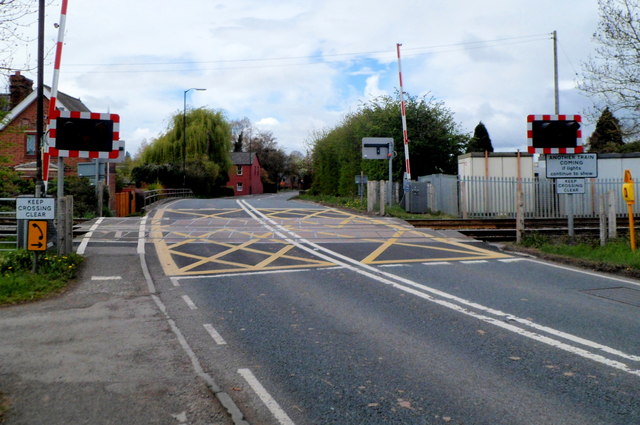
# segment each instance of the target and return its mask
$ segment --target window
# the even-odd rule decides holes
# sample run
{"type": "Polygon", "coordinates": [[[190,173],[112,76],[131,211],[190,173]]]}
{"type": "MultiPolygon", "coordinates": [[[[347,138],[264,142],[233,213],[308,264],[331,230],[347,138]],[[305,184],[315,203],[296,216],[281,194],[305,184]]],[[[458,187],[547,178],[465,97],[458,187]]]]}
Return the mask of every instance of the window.
{"type": "Polygon", "coordinates": [[[36,135],[34,134],[27,134],[26,136],[25,153],[26,155],[35,156],[36,154],[36,135]]]}
{"type": "Polygon", "coordinates": [[[242,192],[243,190],[243,183],[239,182],[240,183],[237,183],[236,191],[238,192],[242,192]]]}
{"type": "Polygon", "coordinates": [[[237,166],[236,174],[239,176],[243,175],[243,167],[240,165],[237,166]]]}

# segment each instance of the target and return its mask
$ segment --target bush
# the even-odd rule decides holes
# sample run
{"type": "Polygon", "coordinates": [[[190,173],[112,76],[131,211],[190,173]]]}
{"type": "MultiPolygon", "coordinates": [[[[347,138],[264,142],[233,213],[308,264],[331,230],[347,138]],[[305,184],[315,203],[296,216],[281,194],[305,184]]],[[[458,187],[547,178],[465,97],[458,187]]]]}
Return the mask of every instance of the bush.
{"type": "MultiPolygon", "coordinates": [[[[74,217],[91,218],[95,217],[98,203],[95,185],[91,185],[91,181],[88,177],[70,176],[64,177],[65,194],[73,196],[74,208],[74,217]]],[[[57,180],[53,179],[49,184],[48,189],[48,194],[55,196],[57,189],[57,180]]],[[[109,205],[109,191],[105,184],[103,195],[103,206],[109,205]]],[[[103,208],[103,215],[108,216],[111,214],[108,208],[103,208]]]]}
{"type": "MultiPolygon", "coordinates": [[[[75,277],[78,267],[83,262],[83,257],[74,253],[62,256],[53,254],[44,253],[40,255],[38,273],[56,278],[61,278],[69,279],[75,277]]],[[[3,254],[0,258],[0,274],[5,275],[18,272],[29,272],[33,269],[34,254],[28,250],[20,249],[3,254]]]]}
{"type": "Polygon", "coordinates": [[[37,273],[32,273],[34,254],[25,250],[16,250],[0,255],[0,304],[10,304],[36,300],[60,291],[66,287],[69,280],[75,277],[83,258],[75,253],[63,256],[53,255],[46,253],[39,254],[37,273]]]}

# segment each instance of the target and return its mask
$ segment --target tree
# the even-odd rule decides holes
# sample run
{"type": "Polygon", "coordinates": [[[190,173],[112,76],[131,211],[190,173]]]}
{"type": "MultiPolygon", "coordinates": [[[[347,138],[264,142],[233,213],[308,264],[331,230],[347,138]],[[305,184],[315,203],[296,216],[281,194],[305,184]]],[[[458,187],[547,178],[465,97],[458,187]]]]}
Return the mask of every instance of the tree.
{"type": "MultiPolygon", "coordinates": [[[[157,169],[158,175],[170,180],[160,182],[173,187],[178,187],[182,185],[179,176],[186,172],[187,187],[191,188],[195,191],[202,190],[203,179],[206,179],[206,192],[212,191],[215,187],[224,185],[228,178],[228,171],[232,165],[230,160],[231,142],[231,132],[230,127],[221,112],[201,108],[188,111],[186,118],[186,134],[184,128],[182,112],[175,114],[167,131],[157,139],[148,144],[140,154],[140,162],[144,165],[162,165],[166,168],[157,169]],[[186,153],[186,170],[181,170],[183,157],[186,153]],[[185,134],[187,143],[185,152],[184,139],[185,134]]],[[[138,183],[141,175],[152,176],[154,171],[149,169],[143,173],[139,172],[135,173],[133,169],[131,174],[138,177],[138,183]]],[[[156,182],[144,180],[148,183],[156,182]]]]}
{"type": "Polygon", "coordinates": [[[612,111],[619,114],[629,134],[637,134],[640,130],[640,118],[637,114],[640,104],[640,81],[637,77],[640,71],[640,0],[598,0],[600,19],[594,38],[598,46],[595,51],[595,57],[590,59],[583,67],[583,81],[579,84],[579,88],[589,94],[595,96],[597,103],[609,105],[612,111]]]}
{"type": "Polygon", "coordinates": [[[485,126],[482,122],[478,122],[480,123],[475,127],[473,136],[467,146],[466,153],[475,152],[492,152],[494,151],[489,134],[485,126]]]}
{"type": "MultiPolygon", "coordinates": [[[[12,61],[18,48],[26,44],[30,41],[26,33],[26,29],[32,23],[28,21],[38,10],[38,2],[31,0],[0,0],[0,69],[11,71],[12,61]]],[[[51,4],[52,0],[45,2],[51,4]]]]}
{"type": "Polygon", "coordinates": [[[233,152],[241,152],[245,150],[244,142],[248,139],[250,140],[254,130],[253,129],[251,121],[245,116],[242,120],[234,120],[230,122],[232,136],[233,148],[233,152]]]}
{"type": "MultiPolygon", "coordinates": [[[[397,154],[393,160],[394,180],[401,180],[405,170],[404,163],[403,135],[399,100],[388,96],[381,96],[361,105],[359,110],[346,116],[341,123],[333,129],[316,134],[312,143],[313,177],[312,190],[323,194],[349,196],[354,195],[356,188],[353,178],[362,171],[372,180],[388,179],[388,164],[386,160],[362,160],[361,141],[363,137],[393,137],[397,154]]],[[[425,96],[419,97],[407,95],[405,106],[408,131],[410,141],[409,145],[412,177],[437,173],[457,173],[457,157],[469,141],[469,136],[460,132],[451,112],[442,103],[433,101],[425,96]]]]}
{"type": "Polygon", "coordinates": [[[258,157],[263,170],[262,181],[265,191],[275,191],[280,178],[285,173],[286,155],[282,149],[278,147],[276,139],[270,131],[258,131],[250,140],[251,152],[255,152],[258,157]]]}
{"type": "Polygon", "coordinates": [[[624,145],[620,123],[618,119],[612,114],[608,107],[603,110],[603,111],[598,120],[594,131],[588,140],[589,152],[594,153],[602,153],[619,152],[624,145]]]}

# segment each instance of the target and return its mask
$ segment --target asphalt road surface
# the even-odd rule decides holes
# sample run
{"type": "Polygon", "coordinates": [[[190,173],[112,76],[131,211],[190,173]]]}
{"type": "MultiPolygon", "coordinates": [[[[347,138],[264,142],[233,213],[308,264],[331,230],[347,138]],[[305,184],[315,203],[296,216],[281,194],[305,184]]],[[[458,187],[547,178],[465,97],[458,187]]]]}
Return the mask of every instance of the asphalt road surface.
{"type": "Polygon", "coordinates": [[[229,394],[251,424],[538,424],[640,424],[640,286],[638,282],[513,255],[450,232],[413,228],[396,219],[360,215],[287,199],[286,193],[230,199],[172,201],[159,207],[144,221],[148,263],[164,304],[205,370],[229,394]]]}

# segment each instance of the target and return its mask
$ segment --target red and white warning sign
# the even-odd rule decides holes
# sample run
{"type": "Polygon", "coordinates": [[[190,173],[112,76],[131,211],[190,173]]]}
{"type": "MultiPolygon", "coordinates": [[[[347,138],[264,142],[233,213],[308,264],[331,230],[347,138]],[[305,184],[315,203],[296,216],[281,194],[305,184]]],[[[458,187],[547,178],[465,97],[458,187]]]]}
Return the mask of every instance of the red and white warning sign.
{"type": "Polygon", "coordinates": [[[48,153],[52,156],[57,157],[95,158],[106,159],[117,159],[120,154],[119,131],[120,117],[116,114],[98,113],[56,110],[50,120],[48,153]]]}

